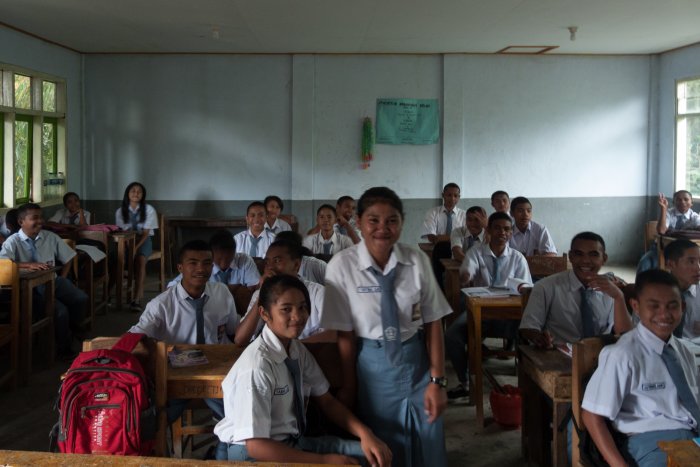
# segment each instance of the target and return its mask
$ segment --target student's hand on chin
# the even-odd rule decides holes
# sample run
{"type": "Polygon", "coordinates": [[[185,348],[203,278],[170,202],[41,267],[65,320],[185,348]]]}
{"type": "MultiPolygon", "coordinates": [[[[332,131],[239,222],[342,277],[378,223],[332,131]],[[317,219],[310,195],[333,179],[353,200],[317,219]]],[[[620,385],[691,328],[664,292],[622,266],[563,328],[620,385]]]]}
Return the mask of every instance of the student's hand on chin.
{"type": "Polygon", "coordinates": [[[359,465],[359,461],[352,457],[339,454],[324,454],[323,457],[323,464],[350,465],[359,465]]]}

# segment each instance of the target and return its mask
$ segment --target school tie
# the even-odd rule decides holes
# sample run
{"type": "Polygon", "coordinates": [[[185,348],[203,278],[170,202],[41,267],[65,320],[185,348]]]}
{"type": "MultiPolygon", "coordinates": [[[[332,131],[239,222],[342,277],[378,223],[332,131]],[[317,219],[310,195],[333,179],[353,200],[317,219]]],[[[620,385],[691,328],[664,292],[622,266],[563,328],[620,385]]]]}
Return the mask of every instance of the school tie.
{"type": "MultiPolygon", "coordinates": [[[[683,292],[682,297],[683,307],[683,311],[679,325],[673,330],[673,335],[679,338],[681,338],[683,334],[684,325],[686,310],[686,300],[690,297],[690,292],[691,291],[687,290],[683,292]]],[[[700,421],[697,422],[700,423],[700,421]]]]}
{"type": "Polygon", "coordinates": [[[329,241],[330,242],[325,242],[323,245],[323,253],[326,255],[330,255],[332,251],[333,243],[329,241]]]}
{"type": "Polygon", "coordinates": [[[383,331],[385,354],[392,366],[397,367],[402,363],[401,341],[400,328],[398,316],[398,305],[394,293],[394,285],[397,266],[385,275],[373,268],[369,268],[374,274],[381,289],[381,299],[380,303],[381,311],[381,318],[383,331]]]}
{"type": "Polygon", "coordinates": [[[139,211],[135,212],[129,211],[129,216],[131,228],[131,230],[136,231],[138,231],[139,215],[139,211]]]}
{"type": "Polygon", "coordinates": [[[676,219],[675,230],[680,230],[683,228],[685,221],[684,215],[679,214],[679,215],[676,216],[676,219]]]}
{"type": "Polygon", "coordinates": [[[226,270],[221,270],[217,272],[216,277],[217,281],[224,284],[228,284],[230,280],[231,274],[231,270],[230,268],[226,270]]]}
{"type": "Polygon", "coordinates": [[[252,257],[258,257],[257,250],[258,244],[261,240],[262,236],[256,238],[251,235],[250,238],[250,242],[249,255],[252,257]]]}
{"type": "Polygon", "coordinates": [[[446,212],[447,217],[446,232],[447,235],[450,235],[452,231],[453,222],[452,218],[454,213],[453,211],[448,211],[450,212],[446,212]]]}
{"type": "Polygon", "coordinates": [[[694,396],[690,389],[676,352],[670,344],[665,345],[661,356],[666,366],[677,391],[681,403],[691,414],[695,420],[696,424],[700,424],[700,409],[694,396]]]}
{"type": "Polygon", "coordinates": [[[596,335],[594,324],[593,309],[591,302],[591,297],[593,290],[583,287],[581,290],[581,299],[580,308],[583,331],[583,338],[592,337],[596,335]]]}
{"type": "Polygon", "coordinates": [[[196,311],[196,344],[205,344],[204,324],[204,320],[203,311],[205,303],[205,297],[203,296],[197,299],[187,297],[187,302],[188,300],[196,311]]]}
{"type": "Polygon", "coordinates": [[[501,268],[500,263],[504,258],[503,256],[499,257],[493,256],[493,272],[491,276],[491,282],[490,286],[494,287],[495,286],[501,286],[501,268]]]}
{"type": "Polygon", "coordinates": [[[77,224],[77,222],[79,218],[79,212],[70,216],[69,220],[69,224],[73,224],[71,225],[77,224]]]}
{"type": "Polygon", "coordinates": [[[32,262],[36,262],[38,261],[36,243],[35,244],[35,239],[30,238],[26,238],[26,242],[29,248],[29,250],[31,254],[31,260],[32,262]]]}
{"type": "Polygon", "coordinates": [[[345,227],[337,226],[337,232],[343,235],[347,235],[347,229],[345,227]]]}
{"type": "Polygon", "coordinates": [[[301,384],[301,374],[298,360],[287,357],[284,362],[293,377],[294,387],[294,404],[295,416],[297,421],[298,431],[298,437],[302,436],[305,431],[305,426],[306,422],[305,419],[304,402],[301,384]]]}

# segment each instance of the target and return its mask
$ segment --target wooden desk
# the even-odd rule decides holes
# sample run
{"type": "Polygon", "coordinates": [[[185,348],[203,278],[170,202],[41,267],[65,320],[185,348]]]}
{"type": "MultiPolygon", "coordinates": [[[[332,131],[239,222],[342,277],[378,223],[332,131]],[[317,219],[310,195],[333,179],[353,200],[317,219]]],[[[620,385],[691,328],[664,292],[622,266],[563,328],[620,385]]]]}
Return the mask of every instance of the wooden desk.
{"type": "Polygon", "coordinates": [[[113,242],[117,243],[116,278],[116,305],[120,307],[122,305],[123,285],[123,279],[125,267],[125,257],[128,251],[128,267],[127,294],[126,298],[127,302],[131,300],[134,271],[134,265],[133,260],[136,241],[136,233],[132,231],[124,231],[122,232],[113,232],[109,234],[113,242]]]}
{"type": "Polygon", "coordinates": [[[566,467],[567,463],[567,428],[560,432],[558,428],[570,408],[572,389],[572,359],[558,350],[538,350],[532,346],[519,346],[518,384],[522,394],[522,419],[521,446],[524,459],[535,462],[539,465],[550,465],[547,451],[551,452],[551,465],[566,467]],[[543,435],[550,422],[552,423],[552,440],[547,439],[543,435]],[[550,406],[544,395],[552,401],[550,406]],[[546,415],[551,410],[551,417],[546,415]]]}
{"type": "Polygon", "coordinates": [[[461,311],[460,306],[460,298],[461,294],[459,272],[461,264],[459,261],[451,258],[446,258],[440,260],[445,269],[444,289],[446,297],[452,308],[454,318],[461,311]]]}
{"type": "Polygon", "coordinates": [[[522,299],[519,295],[500,298],[467,297],[466,304],[467,312],[468,344],[470,388],[470,402],[476,405],[477,422],[480,428],[484,426],[483,392],[482,344],[482,323],[483,319],[500,320],[520,320],[522,316],[522,299]]]}
{"type": "Polygon", "coordinates": [[[681,441],[662,441],[658,443],[660,449],[667,454],[667,467],[688,467],[692,466],[696,467],[700,466],[700,447],[695,444],[692,440],[685,440],[681,441]]]}
{"type": "Polygon", "coordinates": [[[54,327],[55,273],[62,268],[52,268],[47,270],[31,271],[20,269],[21,308],[20,313],[20,353],[19,374],[21,384],[26,384],[32,367],[32,335],[41,329],[46,328],[46,338],[42,341],[46,348],[46,358],[48,367],[53,364],[55,356],[54,327]],[[46,287],[43,295],[44,311],[43,317],[33,323],[33,292],[35,288],[43,285],[46,287]]]}
{"type": "Polygon", "coordinates": [[[156,405],[158,416],[158,428],[156,440],[156,455],[164,457],[167,453],[166,435],[167,431],[167,400],[179,398],[189,399],[222,398],[223,394],[221,386],[223,380],[244,349],[238,347],[232,344],[186,345],[168,345],[159,341],[157,345],[156,368],[156,405]],[[208,364],[182,368],[173,368],[169,366],[167,353],[174,348],[181,349],[201,349],[209,360],[208,364]]]}
{"type": "Polygon", "coordinates": [[[434,244],[429,242],[420,242],[422,243],[418,243],[419,248],[428,255],[429,258],[432,258],[432,253],[434,248],[434,244]]]}
{"type": "MultiPolygon", "coordinates": [[[[19,467],[50,466],[54,467],[79,465],[85,467],[119,466],[136,467],[167,467],[171,466],[188,467],[195,465],[201,465],[209,467],[249,466],[253,464],[248,462],[182,459],[176,459],[152,457],[70,454],[65,454],[45,452],[21,451],[0,450],[0,464],[19,467]]],[[[256,462],[255,465],[274,467],[301,466],[312,467],[321,466],[321,464],[306,464],[283,462],[256,462]]]]}

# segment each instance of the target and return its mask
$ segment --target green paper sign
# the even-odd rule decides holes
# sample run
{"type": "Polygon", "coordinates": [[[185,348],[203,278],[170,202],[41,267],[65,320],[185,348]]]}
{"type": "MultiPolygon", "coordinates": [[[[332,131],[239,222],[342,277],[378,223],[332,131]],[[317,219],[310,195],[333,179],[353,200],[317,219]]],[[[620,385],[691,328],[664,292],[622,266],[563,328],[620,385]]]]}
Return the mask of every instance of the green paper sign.
{"type": "Polygon", "coordinates": [[[439,137],[439,108],[437,99],[403,99],[384,98],[377,99],[376,118],[376,144],[411,144],[418,145],[437,144],[439,137]]]}

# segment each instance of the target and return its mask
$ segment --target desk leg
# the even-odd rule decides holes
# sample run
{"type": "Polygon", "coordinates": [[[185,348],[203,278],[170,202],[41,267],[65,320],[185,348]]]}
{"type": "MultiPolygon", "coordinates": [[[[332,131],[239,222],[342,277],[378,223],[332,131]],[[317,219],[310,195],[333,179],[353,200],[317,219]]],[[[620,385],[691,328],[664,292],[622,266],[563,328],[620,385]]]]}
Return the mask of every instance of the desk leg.
{"type": "Polygon", "coordinates": [[[564,427],[563,431],[557,430],[571,407],[571,401],[563,401],[553,400],[552,415],[553,432],[551,449],[552,463],[553,467],[561,466],[566,467],[567,465],[567,427],[564,427]]]}
{"type": "Polygon", "coordinates": [[[474,385],[470,387],[470,394],[474,394],[474,402],[476,405],[476,415],[478,426],[483,428],[484,424],[483,391],[482,346],[481,347],[482,337],[482,330],[481,307],[479,304],[473,311],[473,341],[472,345],[473,351],[473,363],[474,385]]]}
{"type": "Polygon", "coordinates": [[[117,307],[122,307],[122,293],[124,270],[125,240],[119,237],[117,244],[117,259],[116,278],[115,282],[116,294],[116,303],[117,307]]]}
{"type": "Polygon", "coordinates": [[[156,405],[158,426],[157,427],[155,453],[157,457],[170,457],[167,448],[167,355],[167,349],[163,342],[159,342],[156,347],[156,375],[155,379],[156,389],[156,405]]]}
{"type": "Polygon", "coordinates": [[[134,271],[135,243],[135,239],[129,240],[128,257],[128,262],[127,291],[127,300],[129,303],[135,299],[134,290],[135,292],[134,281],[135,276],[134,271]]]}
{"type": "Polygon", "coordinates": [[[20,385],[27,385],[29,375],[31,371],[32,355],[32,313],[33,305],[32,288],[25,285],[22,288],[21,304],[22,308],[20,322],[20,366],[20,385]]]}
{"type": "MultiPolygon", "coordinates": [[[[54,320],[55,304],[55,280],[52,278],[51,280],[44,284],[45,288],[45,315],[49,320],[50,325],[48,326],[47,335],[44,341],[47,348],[46,351],[47,355],[46,360],[48,367],[52,366],[55,360],[55,324],[54,320]]],[[[31,335],[30,337],[30,348],[31,346],[31,335]]]]}

